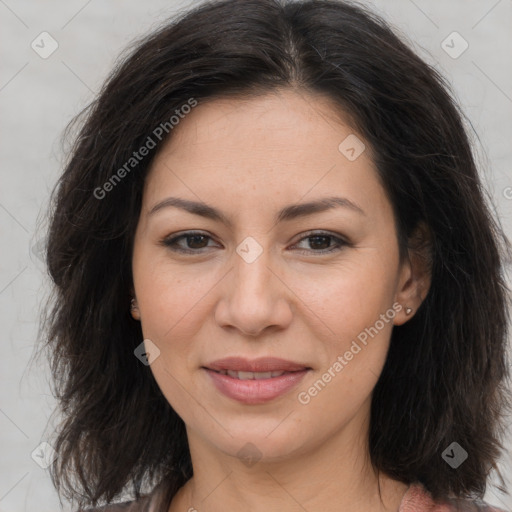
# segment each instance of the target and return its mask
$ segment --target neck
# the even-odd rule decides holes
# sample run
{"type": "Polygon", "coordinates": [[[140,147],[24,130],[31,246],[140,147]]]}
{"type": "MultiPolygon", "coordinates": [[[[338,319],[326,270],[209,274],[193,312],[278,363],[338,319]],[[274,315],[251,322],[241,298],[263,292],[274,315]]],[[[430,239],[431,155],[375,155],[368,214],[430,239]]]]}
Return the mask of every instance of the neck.
{"type": "Polygon", "coordinates": [[[213,512],[229,510],[244,510],[252,512],[267,512],[272,509],[287,512],[321,510],[325,512],[378,512],[397,512],[408,486],[381,473],[377,475],[370,463],[367,444],[361,440],[367,438],[367,428],[357,423],[345,426],[341,432],[294,456],[278,460],[265,457],[251,465],[237,458],[220,451],[192,432],[188,432],[194,475],[176,495],[168,512],[186,511],[213,512]],[[366,436],[361,436],[361,432],[366,432],[366,436]]]}

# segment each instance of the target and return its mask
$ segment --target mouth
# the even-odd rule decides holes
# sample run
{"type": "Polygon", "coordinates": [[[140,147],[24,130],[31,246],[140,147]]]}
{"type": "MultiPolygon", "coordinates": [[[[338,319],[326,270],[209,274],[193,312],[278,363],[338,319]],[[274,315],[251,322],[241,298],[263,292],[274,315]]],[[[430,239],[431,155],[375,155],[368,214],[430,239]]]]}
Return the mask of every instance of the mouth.
{"type": "Polygon", "coordinates": [[[251,360],[241,357],[228,357],[211,362],[204,368],[229,375],[235,378],[247,379],[258,378],[269,378],[280,375],[277,373],[301,371],[307,369],[311,369],[307,365],[279,358],[271,357],[263,357],[251,360]],[[234,373],[243,375],[238,378],[234,373]]]}
{"type": "Polygon", "coordinates": [[[226,370],[219,370],[221,371],[211,370],[222,375],[227,375],[232,378],[240,380],[259,380],[268,379],[272,378],[279,377],[287,373],[295,373],[282,370],[280,371],[257,372],[226,370]]]}
{"type": "Polygon", "coordinates": [[[303,364],[276,358],[262,358],[254,360],[249,360],[242,358],[231,357],[216,361],[202,367],[207,373],[217,390],[226,396],[239,402],[252,405],[265,403],[287,393],[296,386],[312,368],[303,364]]]}

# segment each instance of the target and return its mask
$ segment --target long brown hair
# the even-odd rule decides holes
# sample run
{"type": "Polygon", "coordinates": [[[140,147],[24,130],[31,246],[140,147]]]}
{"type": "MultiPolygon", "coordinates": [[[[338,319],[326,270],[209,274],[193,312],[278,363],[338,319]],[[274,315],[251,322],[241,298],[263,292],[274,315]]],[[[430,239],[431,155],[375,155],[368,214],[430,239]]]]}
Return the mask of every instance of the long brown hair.
{"type": "Polygon", "coordinates": [[[58,455],[50,474],[60,493],[84,506],[112,501],[130,486],[135,498],[165,478],[170,484],[170,497],[193,475],[184,424],[168,403],[149,370],[132,354],[143,338],[140,325],[129,314],[133,238],[140,211],[144,179],[158,149],[172,134],[170,127],[147,155],[127,170],[126,164],[155,131],[192,98],[197,101],[228,95],[248,97],[284,87],[325,94],[338,104],[371,148],[377,169],[394,209],[401,254],[407,253],[409,237],[419,222],[426,222],[432,233],[432,284],[428,295],[412,320],[393,329],[388,357],[373,394],[369,444],[373,466],[404,483],[421,482],[437,498],[452,494],[460,497],[483,496],[488,475],[499,459],[505,409],[510,406],[506,393],[507,375],[506,348],[510,296],[501,269],[510,246],[489,208],[459,111],[444,80],[395,35],[385,22],[359,5],[339,1],[219,0],[200,4],[143,39],[114,69],[96,100],[74,121],[81,124],[66,165],[53,194],[46,257],[55,289],[42,324],[63,419],[53,443],[58,455]],[[456,471],[440,455],[455,440],[470,454],[456,471]]]}

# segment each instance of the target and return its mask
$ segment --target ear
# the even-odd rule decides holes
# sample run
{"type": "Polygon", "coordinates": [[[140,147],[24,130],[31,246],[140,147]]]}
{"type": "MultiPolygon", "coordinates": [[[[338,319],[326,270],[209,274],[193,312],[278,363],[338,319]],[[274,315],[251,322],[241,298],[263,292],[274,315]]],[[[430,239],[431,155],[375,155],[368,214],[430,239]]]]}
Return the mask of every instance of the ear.
{"type": "Polygon", "coordinates": [[[140,313],[135,295],[133,288],[131,291],[132,298],[130,304],[130,311],[131,315],[135,320],[139,320],[140,322],[140,313]]]}
{"type": "Polygon", "coordinates": [[[402,325],[412,318],[426,297],[430,288],[431,282],[432,258],[432,235],[430,230],[426,223],[421,221],[414,230],[408,241],[408,251],[400,270],[399,278],[395,300],[402,305],[402,309],[397,313],[394,319],[394,325],[402,325]],[[408,308],[412,310],[409,314],[405,313],[408,308]]]}

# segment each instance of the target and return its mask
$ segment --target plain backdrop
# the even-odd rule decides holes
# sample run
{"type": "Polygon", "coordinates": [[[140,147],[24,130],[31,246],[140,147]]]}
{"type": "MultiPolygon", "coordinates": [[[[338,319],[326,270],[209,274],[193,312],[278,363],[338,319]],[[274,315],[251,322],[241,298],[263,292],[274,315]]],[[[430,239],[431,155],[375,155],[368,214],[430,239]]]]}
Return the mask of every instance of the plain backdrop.
{"type": "MultiPolygon", "coordinates": [[[[0,43],[2,63],[0,74],[1,137],[0,212],[0,320],[2,329],[0,367],[2,382],[0,389],[0,512],[24,511],[54,512],[62,509],[47,470],[35,463],[32,456],[46,439],[55,402],[50,391],[48,368],[42,363],[28,365],[35,347],[39,312],[49,286],[40,255],[40,241],[45,237],[41,225],[50,192],[62,170],[63,158],[60,137],[67,122],[93,99],[121,50],[134,39],[161,24],[167,18],[197,2],[153,0],[142,2],[131,0],[0,0],[0,43]],[[45,55],[53,46],[59,45],[51,55],[45,55]]],[[[448,1],[389,0],[370,2],[409,42],[422,57],[441,71],[451,84],[475,132],[475,148],[483,179],[497,214],[508,236],[512,233],[512,0],[454,0],[448,1]]],[[[501,494],[490,485],[485,500],[512,511],[512,498],[501,494]]],[[[500,464],[512,490],[512,443],[507,442],[508,452],[500,464]]]]}

